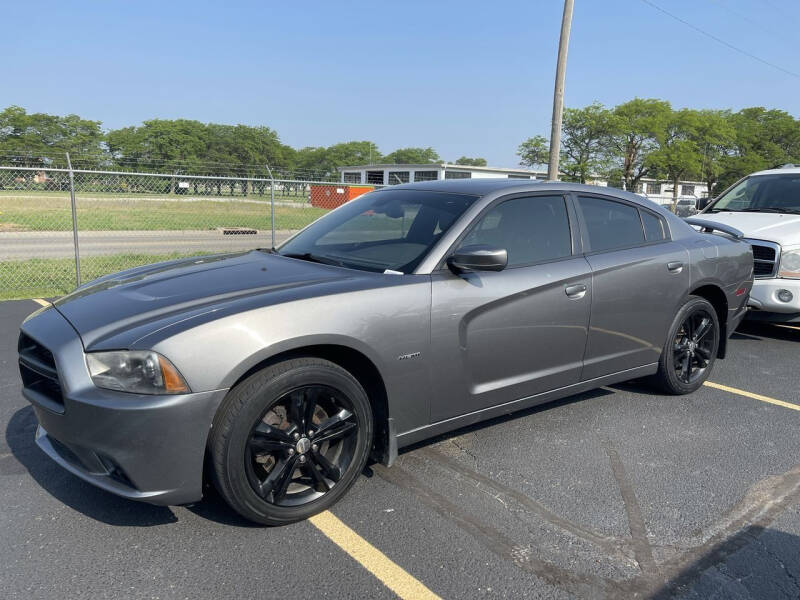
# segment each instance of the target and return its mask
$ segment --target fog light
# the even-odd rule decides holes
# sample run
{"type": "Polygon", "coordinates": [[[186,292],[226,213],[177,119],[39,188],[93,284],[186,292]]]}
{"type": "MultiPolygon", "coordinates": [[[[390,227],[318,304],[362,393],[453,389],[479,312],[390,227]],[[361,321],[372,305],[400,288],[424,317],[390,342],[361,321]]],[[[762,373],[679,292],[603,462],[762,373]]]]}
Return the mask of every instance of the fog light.
{"type": "Polygon", "coordinates": [[[792,292],[786,289],[780,289],[777,293],[777,298],[782,302],[787,303],[792,301],[793,297],[792,292]]]}

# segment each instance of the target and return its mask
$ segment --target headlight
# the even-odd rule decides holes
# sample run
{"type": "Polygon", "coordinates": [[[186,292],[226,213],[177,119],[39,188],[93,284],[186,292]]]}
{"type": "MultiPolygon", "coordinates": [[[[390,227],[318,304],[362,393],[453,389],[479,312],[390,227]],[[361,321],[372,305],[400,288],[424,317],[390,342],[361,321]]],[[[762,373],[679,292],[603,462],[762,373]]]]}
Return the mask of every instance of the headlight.
{"type": "Polygon", "coordinates": [[[113,351],[105,352],[86,353],[86,360],[90,375],[95,385],[101,388],[141,394],[174,394],[190,392],[189,388],[182,376],[170,361],[154,351],[113,351]]]}
{"type": "Polygon", "coordinates": [[[796,247],[792,249],[784,249],[781,254],[780,266],[778,276],[786,278],[800,278],[800,247],[796,247]]]}

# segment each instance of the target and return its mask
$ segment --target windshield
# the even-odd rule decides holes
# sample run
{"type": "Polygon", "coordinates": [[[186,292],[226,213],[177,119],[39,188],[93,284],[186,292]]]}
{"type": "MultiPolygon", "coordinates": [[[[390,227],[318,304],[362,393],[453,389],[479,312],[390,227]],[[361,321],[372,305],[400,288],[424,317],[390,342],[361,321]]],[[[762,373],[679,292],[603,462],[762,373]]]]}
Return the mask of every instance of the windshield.
{"type": "Polygon", "coordinates": [[[800,213],[800,174],[775,174],[773,175],[760,175],[748,177],[737,184],[715,202],[708,212],[728,211],[757,212],[773,212],[800,213]]]}
{"type": "Polygon", "coordinates": [[[351,268],[381,272],[388,270],[404,273],[410,273],[459,216],[476,200],[476,196],[414,190],[382,190],[365,194],[320,219],[281,246],[278,251],[281,255],[351,268]]]}

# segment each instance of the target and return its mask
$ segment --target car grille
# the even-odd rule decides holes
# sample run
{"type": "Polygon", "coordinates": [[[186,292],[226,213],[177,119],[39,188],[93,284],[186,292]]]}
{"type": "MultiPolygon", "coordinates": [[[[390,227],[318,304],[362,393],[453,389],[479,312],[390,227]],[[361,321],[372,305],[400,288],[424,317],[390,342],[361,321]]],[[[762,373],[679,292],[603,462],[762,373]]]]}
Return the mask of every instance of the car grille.
{"type": "Polygon", "coordinates": [[[752,248],[754,259],[754,278],[772,278],[776,275],[780,253],[780,246],[776,243],[758,240],[747,240],[750,244],[752,248]]]}
{"type": "Polygon", "coordinates": [[[63,396],[55,360],[50,351],[25,333],[21,333],[18,342],[19,368],[24,388],[39,398],[43,398],[63,408],[63,396]]]}

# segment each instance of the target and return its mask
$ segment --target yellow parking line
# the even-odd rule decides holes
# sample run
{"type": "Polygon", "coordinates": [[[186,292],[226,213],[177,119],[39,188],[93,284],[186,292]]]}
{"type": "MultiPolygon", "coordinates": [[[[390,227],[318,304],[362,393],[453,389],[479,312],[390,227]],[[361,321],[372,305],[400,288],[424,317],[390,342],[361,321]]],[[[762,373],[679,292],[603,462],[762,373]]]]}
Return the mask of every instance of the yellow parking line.
{"type": "Polygon", "coordinates": [[[325,511],[310,518],[310,522],[327,537],[359,563],[398,596],[403,599],[441,599],[438,596],[351,529],[329,511],[325,511]]]}
{"type": "Polygon", "coordinates": [[[731,393],[773,404],[794,410],[800,411],[800,405],[786,402],[758,394],[707,381],[703,385],[713,388],[722,390],[731,393]]]}
{"type": "Polygon", "coordinates": [[[33,298],[32,300],[37,303],[43,306],[49,306],[51,303],[43,299],[39,298],[33,298]]]}

